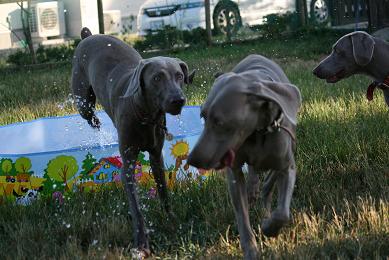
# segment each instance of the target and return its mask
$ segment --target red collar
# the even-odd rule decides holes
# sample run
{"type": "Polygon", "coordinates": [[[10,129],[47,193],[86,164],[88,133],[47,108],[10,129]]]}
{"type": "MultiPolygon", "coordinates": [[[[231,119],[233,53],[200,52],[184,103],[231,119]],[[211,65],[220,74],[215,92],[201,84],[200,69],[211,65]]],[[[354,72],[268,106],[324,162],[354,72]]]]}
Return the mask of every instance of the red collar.
{"type": "Polygon", "coordinates": [[[374,81],[374,82],[369,85],[367,91],[366,96],[368,100],[368,101],[372,101],[374,97],[374,91],[377,87],[381,89],[389,88],[389,76],[387,76],[384,80],[383,82],[374,81]]]}

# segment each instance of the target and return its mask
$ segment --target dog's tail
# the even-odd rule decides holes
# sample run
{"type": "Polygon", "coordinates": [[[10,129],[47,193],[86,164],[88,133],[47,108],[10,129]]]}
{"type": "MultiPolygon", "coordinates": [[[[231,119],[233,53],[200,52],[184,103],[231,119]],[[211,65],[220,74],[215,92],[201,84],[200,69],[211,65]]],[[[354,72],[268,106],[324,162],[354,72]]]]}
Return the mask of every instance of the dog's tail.
{"type": "Polygon", "coordinates": [[[91,30],[90,32],[89,28],[85,27],[83,29],[82,27],[81,34],[81,39],[84,39],[92,35],[91,30]]]}

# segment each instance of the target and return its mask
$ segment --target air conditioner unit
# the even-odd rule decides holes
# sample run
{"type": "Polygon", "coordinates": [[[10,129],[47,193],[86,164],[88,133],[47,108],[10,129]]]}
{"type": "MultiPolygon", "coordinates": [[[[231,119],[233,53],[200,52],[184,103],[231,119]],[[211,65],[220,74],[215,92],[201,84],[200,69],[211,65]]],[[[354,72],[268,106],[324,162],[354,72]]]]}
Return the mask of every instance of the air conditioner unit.
{"type": "Polygon", "coordinates": [[[56,1],[52,1],[48,2],[42,2],[33,4],[31,8],[31,18],[30,23],[31,27],[32,37],[45,37],[58,36],[64,34],[65,23],[64,19],[63,8],[63,4],[56,1]]]}
{"type": "Polygon", "coordinates": [[[108,10],[103,12],[104,20],[104,30],[105,34],[117,34],[121,33],[122,28],[121,21],[121,11],[119,10],[108,10]]]}

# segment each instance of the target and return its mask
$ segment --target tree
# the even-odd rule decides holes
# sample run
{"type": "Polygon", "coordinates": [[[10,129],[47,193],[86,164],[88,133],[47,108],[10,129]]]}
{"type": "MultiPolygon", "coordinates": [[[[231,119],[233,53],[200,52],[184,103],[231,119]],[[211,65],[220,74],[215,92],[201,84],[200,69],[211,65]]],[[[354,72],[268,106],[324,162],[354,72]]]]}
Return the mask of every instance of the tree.
{"type": "Polygon", "coordinates": [[[43,190],[44,194],[50,195],[54,192],[56,191],[60,191],[63,192],[64,190],[64,183],[59,181],[54,180],[47,174],[47,170],[45,170],[44,178],[46,179],[43,184],[43,190]]]}
{"type": "Polygon", "coordinates": [[[205,12],[206,26],[207,38],[207,42],[208,46],[211,46],[212,44],[212,39],[211,22],[210,5],[210,0],[206,0],[204,1],[205,5],[205,12]]]}
{"type": "Polygon", "coordinates": [[[306,0],[298,0],[297,3],[297,8],[299,15],[300,25],[302,26],[306,26],[307,22],[307,4],[306,0]]]}
{"type": "Polygon", "coordinates": [[[4,159],[5,160],[2,160],[1,166],[2,172],[5,174],[3,175],[7,175],[11,172],[12,168],[12,160],[8,159],[4,159]]]}
{"type": "Polygon", "coordinates": [[[31,19],[31,0],[27,0],[27,9],[24,5],[24,1],[17,2],[17,3],[21,9],[21,19],[23,31],[24,36],[28,46],[32,61],[33,65],[37,63],[36,56],[33,44],[31,33],[30,23],[31,19]]]}
{"type": "MultiPolygon", "coordinates": [[[[79,167],[75,158],[71,156],[60,155],[55,158],[49,162],[47,169],[47,175],[53,180],[62,182],[66,184],[68,180],[74,176],[77,172],[79,167]]],[[[69,189],[68,185],[65,185],[65,190],[69,189]]]]}
{"type": "Polygon", "coordinates": [[[103,31],[105,31],[104,24],[103,5],[102,0],[97,0],[98,14],[99,29],[99,33],[102,34],[106,33],[103,31]]]}
{"type": "Polygon", "coordinates": [[[92,170],[96,163],[96,160],[91,153],[88,152],[88,153],[82,163],[82,170],[81,174],[85,176],[92,170]]]}
{"type": "Polygon", "coordinates": [[[18,173],[28,173],[32,166],[31,161],[29,158],[23,157],[21,157],[17,159],[15,163],[15,167],[18,173]]]}

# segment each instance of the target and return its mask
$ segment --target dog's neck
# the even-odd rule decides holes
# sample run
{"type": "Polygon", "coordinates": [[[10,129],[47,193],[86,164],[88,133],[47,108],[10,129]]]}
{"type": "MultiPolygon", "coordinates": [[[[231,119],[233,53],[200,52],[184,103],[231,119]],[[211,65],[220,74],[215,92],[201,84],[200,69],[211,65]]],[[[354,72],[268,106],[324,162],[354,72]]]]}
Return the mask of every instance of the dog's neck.
{"type": "Polygon", "coordinates": [[[365,73],[366,73],[373,78],[378,82],[383,82],[389,75],[389,44],[384,41],[380,39],[375,38],[375,42],[376,42],[373,55],[372,60],[366,67],[366,69],[365,73]]]}
{"type": "Polygon", "coordinates": [[[146,123],[155,122],[156,119],[163,114],[161,110],[146,97],[148,96],[144,92],[140,86],[137,91],[133,94],[133,101],[135,113],[138,118],[138,120],[141,120],[141,123],[146,123]]]}

